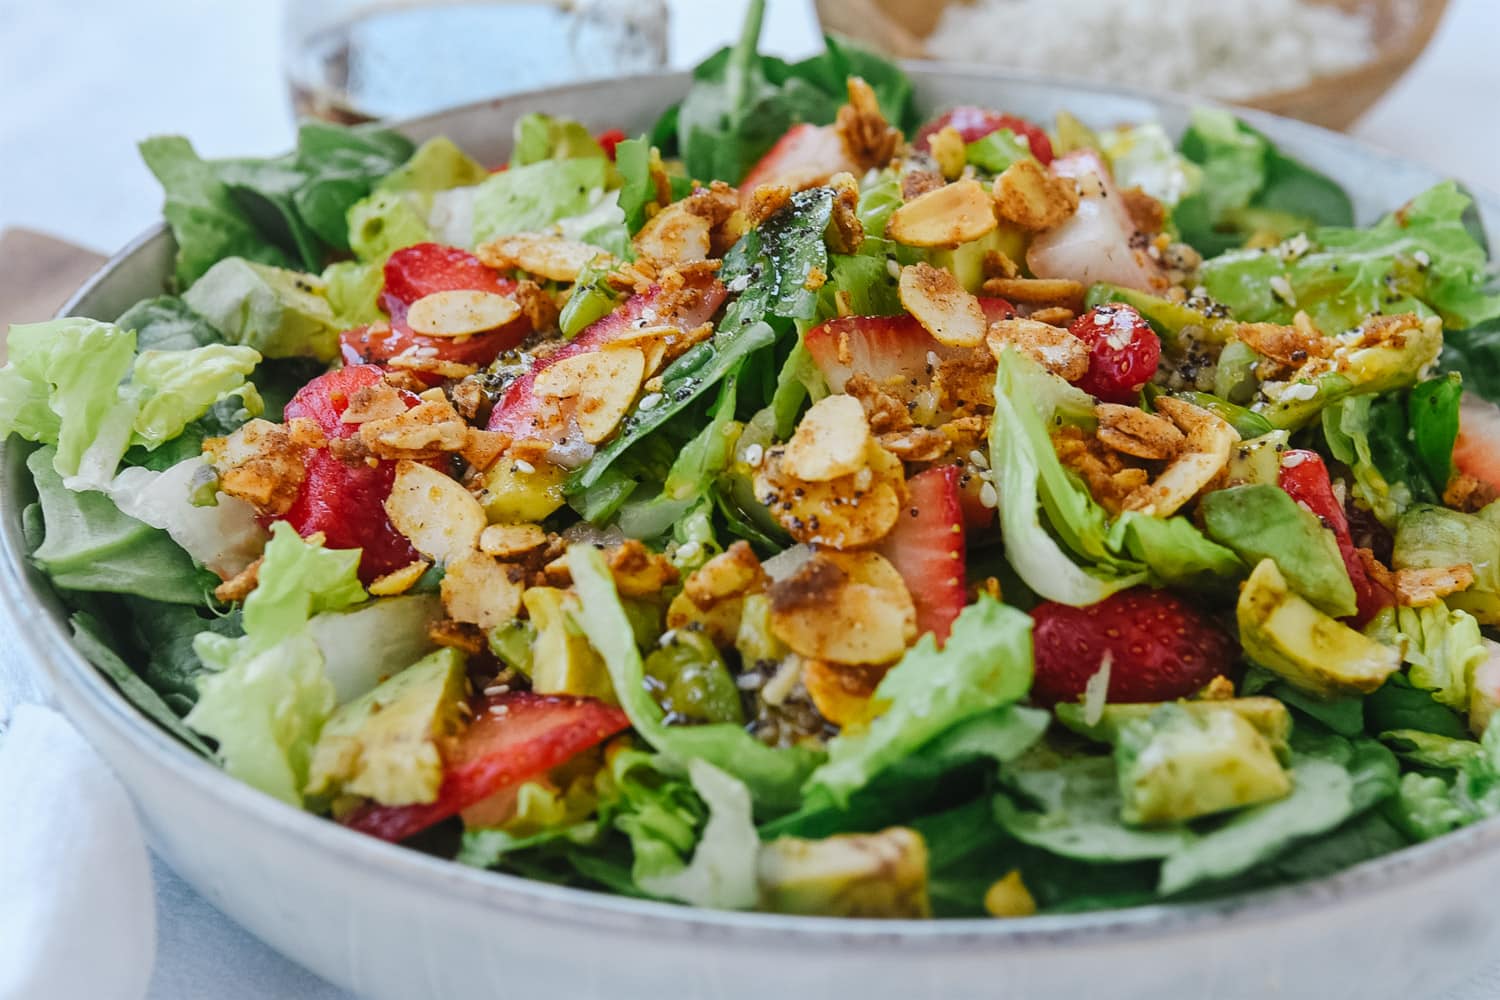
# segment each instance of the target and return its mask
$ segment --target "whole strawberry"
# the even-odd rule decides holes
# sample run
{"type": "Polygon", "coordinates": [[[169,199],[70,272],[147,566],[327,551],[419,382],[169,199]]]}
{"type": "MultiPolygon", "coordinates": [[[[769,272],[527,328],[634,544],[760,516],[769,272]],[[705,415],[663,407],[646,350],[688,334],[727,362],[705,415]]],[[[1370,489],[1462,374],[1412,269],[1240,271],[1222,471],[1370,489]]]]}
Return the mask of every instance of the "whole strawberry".
{"type": "Polygon", "coordinates": [[[1240,652],[1234,639],[1207,615],[1169,592],[1140,587],[1120,592],[1094,605],[1079,608],[1047,601],[1033,609],[1035,666],[1032,700],[1045,706],[1082,697],[1088,682],[1109,658],[1108,702],[1120,703],[1153,702],[1185,697],[1204,687],[1217,675],[1233,673],[1240,652]]]}
{"type": "Polygon", "coordinates": [[[1131,306],[1111,303],[1097,306],[1073,321],[1069,331],[1089,346],[1090,356],[1088,370],[1075,384],[1102,401],[1123,404],[1135,403],[1140,391],[1156,372],[1161,352],[1160,340],[1145,319],[1131,306]]]}

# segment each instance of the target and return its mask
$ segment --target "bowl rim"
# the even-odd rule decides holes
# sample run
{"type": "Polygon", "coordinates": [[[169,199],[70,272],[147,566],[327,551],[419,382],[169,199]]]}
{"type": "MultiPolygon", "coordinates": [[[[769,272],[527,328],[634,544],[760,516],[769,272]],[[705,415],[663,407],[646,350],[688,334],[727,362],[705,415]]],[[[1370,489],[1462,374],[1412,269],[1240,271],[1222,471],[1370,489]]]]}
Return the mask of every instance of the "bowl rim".
{"type": "MultiPolygon", "coordinates": [[[[282,802],[234,779],[173,737],[128,701],[74,646],[61,605],[27,557],[14,478],[29,447],[10,440],[0,443],[0,611],[10,620],[23,651],[49,678],[57,694],[73,700],[114,737],[139,749],[151,765],[271,835],[294,838],[326,863],[412,891],[445,893],[469,904],[602,930],[744,944],[807,948],[874,944],[933,954],[983,945],[993,953],[1040,946],[1059,947],[1211,931],[1280,919],[1336,903],[1350,905],[1396,889],[1409,880],[1500,848],[1500,817],[1313,879],[1200,902],[1159,902],[1121,909],[1035,916],[1019,922],[978,918],[903,920],[813,917],[703,909],[557,885],[470,866],[365,836],[282,802]]],[[[1039,85],[1074,94],[1131,98],[1180,111],[1217,102],[988,68],[958,67],[922,60],[904,60],[901,66],[916,78],[938,74],[992,84],[1039,85]]],[[[577,83],[508,95],[389,124],[398,129],[420,128],[444,117],[630,82],[686,83],[687,72],[667,72],[577,83]]],[[[1253,109],[1231,108],[1244,119],[1346,148],[1373,162],[1408,166],[1405,158],[1317,126],[1253,109]]],[[[57,316],[69,316],[116,270],[168,233],[160,222],[115,252],[58,310],[57,316]]],[[[1500,199],[1476,191],[1478,201],[1497,207],[1500,199]]]]}

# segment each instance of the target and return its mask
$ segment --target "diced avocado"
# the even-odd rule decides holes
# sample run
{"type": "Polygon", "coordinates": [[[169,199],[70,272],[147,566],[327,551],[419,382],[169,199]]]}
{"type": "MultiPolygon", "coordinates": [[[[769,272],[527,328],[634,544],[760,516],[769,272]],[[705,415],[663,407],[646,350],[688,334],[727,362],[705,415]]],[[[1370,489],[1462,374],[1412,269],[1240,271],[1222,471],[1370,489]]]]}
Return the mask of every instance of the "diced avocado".
{"type": "Polygon", "coordinates": [[[183,300],[210,323],[229,343],[250,346],[267,358],[310,357],[329,362],[337,356],[339,328],[319,277],[230,257],[218,262],[183,294],[183,300]]]}
{"type": "Polygon", "coordinates": [[[770,600],[767,594],[753,594],[745,597],[735,642],[735,646],[744,669],[752,669],[758,664],[772,664],[780,662],[790,650],[772,633],[770,622],[770,600]]]}
{"type": "Polygon", "coordinates": [[[927,884],[927,849],[922,836],[910,828],[895,827],[876,833],[839,835],[817,840],[783,837],[762,845],[757,864],[762,910],[788,914],[878,918],[924,918],[931,915],[927,884]]]}
{"type": "Polygon", "coordinates": [[[1199,343],[1222,344],[1231,339],[1239,323],[1225,316],[1213,316],[1184,302],[1176,302],[1138,290],[1102,283],[1090,286],[1084,303],[1088,308],[1107,303],[1120,303],[1132,306],[1141,314],[1170,348],[1180,333],[1190,327],[1196,328],[1195,338],[1199,343]]]}
{"type": "Polygon", "coordinates": [[[1304,692],[1327,699],[1350,694],[1367,694],[1376,690],[1401,666],[1400,650],[1386,646],[1323,614],[1292,591],[1273,560],[1266,559],[1260,562],[1242,587],[1236,610],[1242,648],[1248,657],[1304,692]]]}
{"type": "Polygon", "coordinates": [[[562,487],[568,476],[567,470],[548,462],[531,463],[530,471],[503,457],[485,475],[485,482],[478,496],[490,523],[539,523],[566,503],[562,487]]]}
{"type": "Polygon", "coordinates": [[[464,703],[466,678],[464,655],[446,647],[432,653],[388,679],[362,697],[339,707],[323,728],[312,755],[307,793],[316,795],[338,793],[368,797],[383,805],[395,806],[434,802],[442,781],[442,763],[436,740],[458,728],[464,703]]]}
{"type": "Polygon", "coordinates": [[[534,625],[530,620],[513,619],[490,630],[487,636],[487,644],[492,654],[506,666],[530,677],[532,670],[534,644],[538,634],[534,625]]]}
{"type": "Polygon", "coordinates": [[[1233,448],[1228,467],[1228,480],[1231,485],[1240,485],[1261,483],[1275,485],[1279,478],[1281,455],[1289,446],[1290,433],[1284,430],[1275,430],[1268,433],[1242,441],[1233,448]]]}
{"type": "MultiPolygon", "coordinates": [[[[1238,716],[1250,724],[1280,758],[1285,759],[1288,754],[1292,720],[1287,707],[1279,700],[1269,697],[1246,697],[1215,700],[1180,701],[1175,704],[1191,715],[1201,719],[1216,713],[1228,712],[1238,716]]],[[[1084,705],[1075,703],[1059,703],[1054,709],[1057,719],[1068,729],[1099,742],[1115,743],[1126,724],[1150,718],[1164,703],[1139,703],[1111,704],[1104,706],[1099,720],[1091,725],[1086,721],[1084,705]]]]}
{"type": "Polygon", "coordinates": [[[1121,728],[1114,747],[1122,801],[1121,816],[1126,823],[1141,825],[1176,823],[1283,797],[1291,790],[1291,780],[1268,741],[1245,719],[1233,711],[1193,713],[1178,705],[1168,703],[1143,719],[1131,720],[1121,728]]]}
{"type": "Polygon", "coordinates": [[[1248,404],[1253,400],[1259,383],[1255,376],[1255,367],[1262,358],[1246,344],[1238,340],[1230,340],[1220,352],[1214,374],[1213,393],[1236,404],[1248,404]]]}
{"type": "Polygon", "coordinates": [[[1346,617],[1357,612],[1357,599],[1335,536],[1321,521],[1276,485],[1254,484],[1214,491],[1203,498],[1199,506],[1207,535],[1235,552],[1250,564],[1273,559],[1294,590],[1317,608],[1332,617],[1346,617]]]}
{"type": "Polygon", "coordinates": [[[615,705],[617,700],[605,663],[582,632],[573,623],[571,613],[578,608],[577,598],[567,591],[548,587],[533,587],[524,592],[523,601],[536,634],[531,657],[533,691],[542,694],[562,694],[594,697],[615,705]]]}
{"type": "MultiPolygon", "coordinates": [[[[1243,440],[1255,438],[1275,431],[1270,422],[1254,411],[1210,393],[1195,391],[1173,391],[1170,395],[1187,401],[1214,414],[1229,423],[1243,440]]],[[[1146,390],[1148,400],[1153,400],[1166,393],[1149,384],[1146,390]]]]}
{"type": "Polygon", "coordinates": [[[1310,423],[1329,404],[1348,395],[1385,392],[1410,386],[1437,360],[1443,341],[1441,321],[1434,318],[1403,330],[1400,336],[1365,347],[1348,350],[1341,347],[1334,352],[1339,370],[1323,375],[1313,382],[1314,391],[1309,393],[1283,391],[1278,400],[1257,404],[1255,408],[1276,427],[1295,429],[1310,423]]]}
{"type": "Polygon", "coordinates": [[[644,659],[644,670],[652,695],[666,713],[691,722],[701,723],[728,722],[741,725],[745,722],[739,691],[716,647],[703,632],[680,627],[663,638],[663,642],[644,659]]]}
{"type": "Polygon", "coordinates": [[[978,295],[986,277],[984,263],[987,254],[993,251],[1002,252],[1013,260],[1020,261],[1025,257],[1026,235],[1018,228],[1002,223],[998,227],[979,239],[960,245],[954,249],[933,251],[929,256],[929,261],[933,266],[949,270],[968,291],[978,295]]]}

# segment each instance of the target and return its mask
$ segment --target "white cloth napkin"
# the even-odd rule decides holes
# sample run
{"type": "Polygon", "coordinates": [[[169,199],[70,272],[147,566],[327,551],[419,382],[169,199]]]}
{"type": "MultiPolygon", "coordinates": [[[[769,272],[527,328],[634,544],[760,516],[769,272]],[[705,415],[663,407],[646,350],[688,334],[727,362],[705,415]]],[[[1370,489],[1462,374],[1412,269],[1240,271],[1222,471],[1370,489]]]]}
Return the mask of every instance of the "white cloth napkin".
{"type": "Polygon", "coordinates": [[[17,707],[0,747],[0,809],[8,815],[0,842],[0,997],[4,1000],[91,1000],[95,998],[138,1000],[147,994],[156,946],[156,924],[150,865],[140,826],[125,791],[93,750],[58,713],[34,704],[17,707]]]}

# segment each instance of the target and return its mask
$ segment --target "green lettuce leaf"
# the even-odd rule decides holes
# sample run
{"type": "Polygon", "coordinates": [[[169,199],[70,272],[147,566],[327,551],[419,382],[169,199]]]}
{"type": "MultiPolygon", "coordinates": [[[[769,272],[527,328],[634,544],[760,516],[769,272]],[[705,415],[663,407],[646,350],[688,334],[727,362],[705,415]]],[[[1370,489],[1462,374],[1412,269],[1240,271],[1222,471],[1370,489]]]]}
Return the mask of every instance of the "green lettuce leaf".
{"type": "Polygon", "coordinates": [[[1138,187],[1170,209],[1201,189],[1203,172],[1198,165],[1174,148],[1171,139],[1159,123],[1146,122],[1140,124],[1108,130],[1100,135],[1100,149],[1108,159],[1117,185],[1121,188],[1138,187]]]}
{"type": "Polygon", "coordinates": [[[1412,772],[1402,777],[1398,793],[1390,808],[1391,818],[1410,836],[1418,840],[1430,839],[1460,827],[1500,814],[1500,726],[1489,726],[1479,744],[1479,752],[1463,753],[1451,778],[1412,772]]]}
{"type": "Polygon", "coordinates": [[[252,347],[267,359],[310,357],[327,363],[337,356],[340,327],[325,296],[321,280],[310,274],[270,267],[239,258],[229,258],[216,263],[184,296],[184,301],[218,331],[225,342],[252,347]]]}
{"type": "Polygon", "coordinates": [[[199,699],[185,721],[196,731],[217,740],[226,772],[288,803],[300,806],[312,749],[322,726],[336,704],[335,689],[326,674],[324,656],[307,625],[320,612],[341,610],[366,598],[357,576],[359,550],[332,550],[306,543],[285,522],[278,522],[266,547],[257,585],[243,604],[243,637],[230,637],[206,630],[194,639],[194,651],[211,671],[198,678],[199,699]]]}
{"type": "Polygon", "coordinates": [[[667,726],[662,710],[646,689],[643,664],[627,617],[601,553],[591,545],[577,544],[568,547],[567,560],[583,609],[574,621],[605,661],[615,691],[636,732],[654,748],[682,766],[698,757],[746,783],[760,808],[785,811],[798,806],[802,782],[817,763],[820,756],[802,748],[772,749],[735,724],[667,726]]]}
{"type": "Polygon", "coordinates": [[[45,538],[30,558],[63,590],[130,594],[172,604],[204,605],[218,578],[195,567],[191,558],[164,532],[120,512],[110,498],[101,492],[68,490],[57,472],[53,449],[44,446],[27,457],[27,464],[36,486],[45,538]]]}
{"type": "Polygon", "coordinates": [[[521,117],[514,126],[512,154],[509,164],[512,169],[544,161],[583,158],[606,159],[605,151],[582,124],[572,119],[532,112],[521,117]]]}
{"type": "Polygon", "coordinates": [[[246,379],[260,362],[260,354],[250,347],[216,344],[188,350],[174,351],[145,351],[136,357],[131,386],[142,399],[133,424],[134,442],[153,448],[179,435],[188,424],[202,416],[216,403],[232,394],[242,394],[248,411],[253,416],[261,411],[261,403],[252,385],[246,386],[246,379]]]}
{"type": "Polygon", "coordinates": [[[760,843],[752,818],[751,796],[743,783],[703,760],[690,760],[687,770],[697,795],[709,806],[710,814],[690,861],[685,866],[680,860],[657,871],[635,871],[635,881],[647,893],[701,907],[721,909],[748,909],[754,907],[759,895],[755,867],[760,843]]]}
{"type": "Polygon", "coordinates": [[[976,604],[966,607],[955,621],[950,636],[940,651],[930,634],[919,640],[881,681],[874,698],[889,705],[864,731],[836,736],[829,744],[829,760],[808,778],[807,793],[824,795],[839,805],[881,772],[958,723],[1017,701],[1029,690],[1032,677],[1029,616],[983,595],[976,604]]]}
{"type": "Polygon", "coordinates": [[[1478,622],[1470,615],[1460,610],[1452,610],[1440,603],[1424,607],[1401,607],[1396,610],[1398,634],[1406,640],[1405,660],[1409,665],[1408,676],[1414,686],[1431,691],[1434,701],[1458,711],[1467,711],[1470,703],[1470,689],[1475,669],[1486,660],[1488,653],[1483,643],[1478,622]]]}
{"type": "Polygon", "coordinates": [[[222,343],[222,339],[216,329],[177,296],[160,296],[140,301],[120,315],[115,324],[119,329],[136,332],[136,347],[140,352],[186,350],[222,343]]]}
{"type": "Polygon", "coordinates": [[[1500,504],[1492,504],[1478,514],[1467,514],[1438,506],[1418,504],[1403,513],[1396,526],[1392,565],[1396,569],[1434,569],[1466,564],[1472,565],[1475,576],[1473,583],[1467,590],[1448,596],[1448,606],[1466,610],[1483,625],[1500,625],[1500,523],[1500,504]]]}
{"type": "Polygon", "coordinates": [[[588,158],[534,163],[492,175],[477,187],[474,201],[472,242],[477,245],[511,233],[545,231],[560,220],[581,216],[595,206],[605,191],[609,178],[610,163],[604,159],[588,158]]]}
{"type": "Polygon", "coordinates": [[[1296,310],[1305,310],[1320,329],[1333,335],[1353,328],[1373,313],[1436,312],[1446,325],[1461,330],[1500,315],[1500,296],[1485,293],[1487,255],[1464,226],[1463,216],[1471,201],[1451,182],[1445,182],[1420,194],[1405,206],[1366,229],[1325,226],[1309,232],[1307,252],[1289,244],[1268,250],[1244,250],[1207,260],[1199,275],[1209,294],[1242,321],[1289,323],[1296,310]],[[1290,302],[1272,290],[1273,279],[1282,278],[1291,290],[1290,302]]]}

